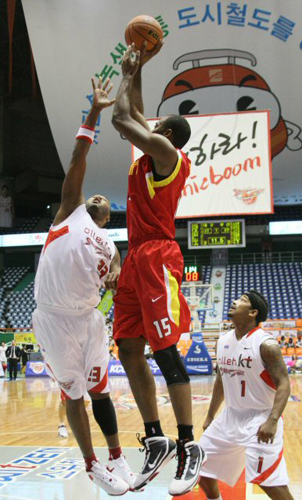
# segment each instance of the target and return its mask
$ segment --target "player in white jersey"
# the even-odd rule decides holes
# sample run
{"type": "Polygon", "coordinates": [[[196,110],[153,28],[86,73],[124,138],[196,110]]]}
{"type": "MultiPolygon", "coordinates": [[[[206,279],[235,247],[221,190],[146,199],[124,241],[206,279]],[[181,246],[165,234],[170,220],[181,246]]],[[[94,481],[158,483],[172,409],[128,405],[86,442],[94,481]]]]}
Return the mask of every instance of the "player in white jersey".
{"type": "Polygon", "coordinates": [[[199,484],[209,499],[221,500],[217,480],[223,481],[231,486],[235,485],[245,466],[246,470],[246,482],[258,484],[271,499],[278,500],[294,500],[288,489],[288,477],[283,452],[283,424],[282,413],[287,403],[290,392],[290,388],[287,370],[277,341],[268,333],[262,330],[258,325],[267,318],[268,305],[266,299],[256,291],[252,290],[233,302],[229,312],[229,316],[235,328],[221,336],[218,341],[217,352],[217,373],[210,405],[203,427],[205,431],[200,440],[200,444],[207,454],[208,460],[201,470],[199,484]],[[226,407],[218,417],[213,419],[224,399],[226,407]]]}
{"type": "Polygon", "coordinates": [[[109,100],[108,95],[112,87],[108,79],[102,87],[101,78],[97,86],[92,78],[93,94],[93,104],[84,124],[80,127],[70,166],[63,184],[61,204],[42,250],[35,282],[35,298],[38,306],[33,315],[33,325],[36,337],[40,345],[50,375],[57,380],[61,390],[65,396],[68,422],[82,452],[89,478],[111,495],[122,495],[132,488],[135,478],[127,463],[120,447],[115,410],[111,400],[108,385],[108,365],[109,355],[107,338],[103,316],[96,308],[100,300],[99,289],[103,284],[109,289],[116,289],[120,268],[120,259],[118,251],[103,227],[110,219],[110,203],[104,196],[95,195],[85,203],[82,187],[86,169],[86,157],[94,138],[94,129],[102,109],[112,105],[115,100],[109,100]],[[92,400],[93,414],[106,439],[110,454],[110,471],[105,466],[100,464],[93,450],[89,422],[83,397],[87,389],[92,400]]]}

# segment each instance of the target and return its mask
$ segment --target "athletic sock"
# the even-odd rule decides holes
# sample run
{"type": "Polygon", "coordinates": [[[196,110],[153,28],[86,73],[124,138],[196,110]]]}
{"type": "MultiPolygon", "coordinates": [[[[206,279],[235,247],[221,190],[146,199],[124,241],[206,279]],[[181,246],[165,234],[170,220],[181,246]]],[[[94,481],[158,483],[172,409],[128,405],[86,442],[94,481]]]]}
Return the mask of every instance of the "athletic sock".
{"type": "Polygon", "coordinates": [[[91,471],[92,467],[92,463],[93,461],[98,462],[98,459],[94,453],[91,457],[84,457],[85,464],[86,470],[87,472],[91,471]]]}
{"type": "Polygon", "coordinates": [[[221,494],[219,497],[215,499],[211,499],[207,498],[207,500],[223,500],[221,496],[221,494]]]}
{"type": "Polygon", "coordinates": [[[158,420],[159,421],[150,422],[146,422],[144,423],[146,436],[149,437],[160,436],[164,436],[163,432],[161,428],[160,421],[158,420]]]}
{"type": "Polygon", "coordinates": [[[122,455],[122,451],[121,447],[116,447],[114,448],[109,448],[109,460],[117,459],[122,455]]]}
{"type": "Polygon", "coordinates": [[[187,425],[181,424],[176,427],[178,428],[179,440],[181,440],[188,439],[190,441],[194,441],[193,430],[193,425],[187,425]]]}

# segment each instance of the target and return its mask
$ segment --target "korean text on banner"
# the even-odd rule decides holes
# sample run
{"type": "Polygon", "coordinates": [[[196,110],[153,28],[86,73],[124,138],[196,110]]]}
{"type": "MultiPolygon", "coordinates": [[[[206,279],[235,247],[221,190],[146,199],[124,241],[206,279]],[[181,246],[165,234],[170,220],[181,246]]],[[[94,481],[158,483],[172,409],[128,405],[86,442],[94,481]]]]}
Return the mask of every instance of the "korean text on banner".
{"type": "MultiPolygon", "coordinates": [[[[191,127],[191,138],[183,149],[191,160],[191,173],[186,182],[177,211],[177,218],[245,214],[260,214],[273,213],[272,173],[270,137],[269,111],[253,111],[251,112],[229,113],[213,115],[193,116],[187,117],[191,127]]],[[[135,161],[142,154],[137,148],[133,148],[133,157],[135,161]]],[[[149,122],[151,129],[156,123],[152,118],[149,122]]]]}

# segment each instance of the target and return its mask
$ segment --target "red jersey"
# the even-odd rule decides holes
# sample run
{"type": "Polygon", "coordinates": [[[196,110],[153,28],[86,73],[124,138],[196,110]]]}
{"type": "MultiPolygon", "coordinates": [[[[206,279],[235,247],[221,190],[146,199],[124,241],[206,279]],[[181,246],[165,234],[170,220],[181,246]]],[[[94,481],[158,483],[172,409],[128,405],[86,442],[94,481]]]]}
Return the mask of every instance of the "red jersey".
{"type": "Polygon", "coordinates": [[[178,161],[176,166],[170,176],[160,181],[155,181],[152,169],[152,160],[150,155],[145,154],[133,163],[130,167],[128,185],[127,214],[127,220],[129,247],[138,245],[150,239],[174,239],[175,235],[175,225],[174,220],[179,200],[187,178],[190,173],[190,167],[191,163],[187,156],[180,150],[177,150],[178,156],[178,161]]]}

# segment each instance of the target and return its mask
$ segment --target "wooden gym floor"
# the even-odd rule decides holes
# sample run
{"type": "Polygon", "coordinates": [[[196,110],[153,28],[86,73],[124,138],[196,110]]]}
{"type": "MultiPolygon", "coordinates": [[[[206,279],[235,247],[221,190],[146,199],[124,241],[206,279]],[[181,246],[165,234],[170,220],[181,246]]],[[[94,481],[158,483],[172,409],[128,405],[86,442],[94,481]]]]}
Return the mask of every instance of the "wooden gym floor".
{"type": "MultiPolygon", "coordinates": [[[[48,378],[20,378],[16,381],[8,382],[5,378],[0,380],[0,500],[96,500],[107,498],[107,494],[92,484],[83,470],[83,463],[75,440],[70,430],[68,439],[59,438],[57,434],[58,419],[59,391],[55,384],[48,378]]],[[[295,500],[302,500],[302,405],[302,375],[291,375],[292,395],[284,414],[285,441],[285,456],[291,483],[290,488],[295,500]]],[[[143,425],[131,393],[127,379],[123,377],[111,377],[110,381],[112,397],[117,411],[121,443],[128,460],[134,471],[138,472],[143,461],[143,455],[138,451],[139,445],[135,435],[140,431],[143,436],[143,425]]],[[[198,376],[192,378],[193,409],[196,440],[200,437],[212,390],[214,377],[198,376]]],[[[168,484],[174,473],[175,465],[173,460],[142,493],[127,493],[127,498],[135,498],[143,500],[166,500],[171,498],[168,494],[168,484]]],[[[163,377],[156,377],[158,400],[161,421],[164,432],[172,438],[176,438],[176,425],[163,377]]],[[[257,486],[245,485],[243,476],[232,490],[222,484],[221,489],[224,500],[263,500],[267,498],[257,486]]],[[[106,462],[108,456],[104,439],[93,418],[91,404],[88,409],[92,432],[93,443],[102,462],[106,462]]],[[[180,498],[187,500],[200,500],[206,498],[197,486],[194,491],[180,498]]]]}

